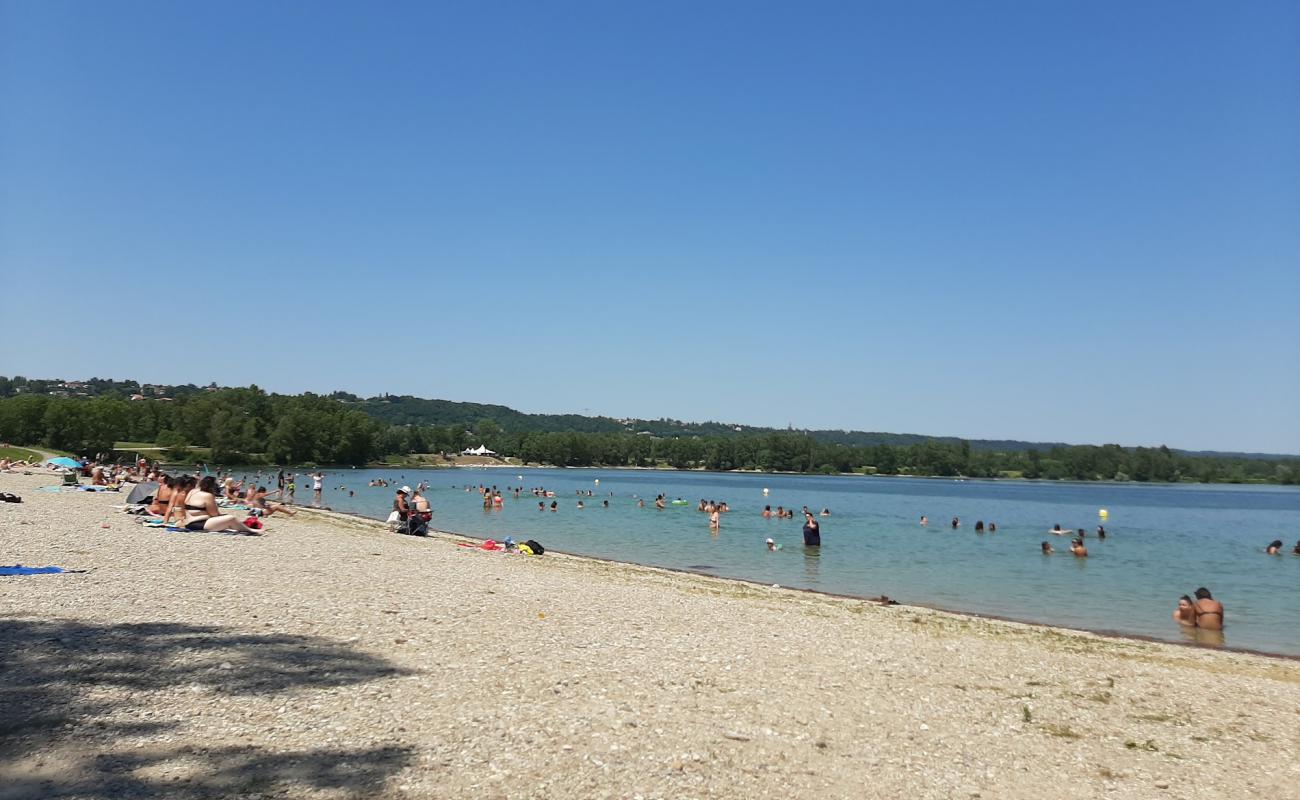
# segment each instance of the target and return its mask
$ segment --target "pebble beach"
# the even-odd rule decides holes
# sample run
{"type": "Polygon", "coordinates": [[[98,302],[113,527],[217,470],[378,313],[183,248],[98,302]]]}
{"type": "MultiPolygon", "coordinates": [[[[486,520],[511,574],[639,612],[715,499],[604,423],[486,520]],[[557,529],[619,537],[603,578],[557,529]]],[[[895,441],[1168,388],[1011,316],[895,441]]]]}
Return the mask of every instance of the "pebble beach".
{"type": "Polygon", "coordinates": [[[118,510],[124,493],[40,492],[58,477],[0,473],[0,491],[22,495],[22,504],[0,504],[0,564],[55,565],[78,572],[0,578],[0,798],[541,798],[1300,798],[1300,664],[1297,660],[1117,638],[930,610],[829,596],[552,553],[535,557],[480,551],[452,533],[421,539],[393,535],[380,523],[305,509],[294,519],[272,516],[262,537],[167,532],[143,527],[118,510]]]}

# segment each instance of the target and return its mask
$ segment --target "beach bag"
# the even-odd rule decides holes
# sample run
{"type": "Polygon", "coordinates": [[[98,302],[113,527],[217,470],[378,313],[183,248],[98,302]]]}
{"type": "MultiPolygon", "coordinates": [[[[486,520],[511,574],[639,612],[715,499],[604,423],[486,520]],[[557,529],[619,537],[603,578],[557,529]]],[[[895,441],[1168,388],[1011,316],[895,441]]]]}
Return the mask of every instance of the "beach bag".
{"type": "Polygon", "coordinates": [[[534,555],[541,555],[545,553],[545,548],[535,540],[529,539],[525,543],[534,555]]]}

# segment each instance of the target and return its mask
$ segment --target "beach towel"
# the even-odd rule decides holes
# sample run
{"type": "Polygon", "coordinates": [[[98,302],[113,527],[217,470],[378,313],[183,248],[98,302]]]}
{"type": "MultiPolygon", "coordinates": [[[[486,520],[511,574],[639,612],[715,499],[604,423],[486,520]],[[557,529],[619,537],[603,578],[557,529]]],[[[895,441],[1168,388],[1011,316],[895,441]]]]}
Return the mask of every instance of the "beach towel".
{"type": "Polygon", "coordinates": [[[9,576],[64,573],[64,569],[56,566],[36,567],[30,567],[19,565],[14,565],[10,566],[0,566],[0,576],[9,576]]]}
{"type": "Polygon", "coordinates": [[[237,531],[217,531],[193,530],[183,527],[167,526],[163,529],[167,532],[176,533],[214,534],[217,535],[237,535],[237,531]]]}

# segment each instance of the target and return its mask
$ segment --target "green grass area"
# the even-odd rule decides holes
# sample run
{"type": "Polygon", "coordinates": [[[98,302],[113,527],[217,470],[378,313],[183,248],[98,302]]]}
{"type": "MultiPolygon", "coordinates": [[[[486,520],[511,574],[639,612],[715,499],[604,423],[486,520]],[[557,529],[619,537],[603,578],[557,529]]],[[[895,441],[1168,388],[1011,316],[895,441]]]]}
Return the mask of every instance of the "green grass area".
{"type": "Polygon", "coordinates": [[[43,460],[39,453],[24,448],[14,447],[0,447],[0,459],[21,460],[31,462],[39,462],[43,460]]]}
{"type": "Polygon", "coordinates": [[[150,442],[119,441],[114,444],[114,449],[120,451],[143,450],[149,450],[160,449],[157,444],[150,442]]]}

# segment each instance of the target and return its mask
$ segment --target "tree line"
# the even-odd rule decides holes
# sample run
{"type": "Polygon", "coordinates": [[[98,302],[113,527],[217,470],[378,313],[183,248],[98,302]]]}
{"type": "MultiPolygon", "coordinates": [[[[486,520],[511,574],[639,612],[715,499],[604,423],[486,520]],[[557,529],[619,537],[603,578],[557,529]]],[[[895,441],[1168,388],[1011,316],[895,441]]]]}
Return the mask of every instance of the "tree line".
{"type": "Polygon", "coordinates": [[[128,400],[113,391],[85,399],[24,393],[0,399],[0,441],[91,455],[111,452],[118,441],[154,443],[172,460],[194,459],[190,447],[206,448],[203,458],[219,464],[256,463],[365,465],[383,459],[433,453],[454,454],[477,443],[527,463],[579,467],[592,466],[667,467],[685,469],[776,471],[831,474],[855,472],[888,475],[1003,477],[1058,480],[1180,481],[1300,484],[1300,459],[1189,455],[1165,447],[1055,446],[1045,449],[997,451],[972,448],[970,441],[933,439],[907,445],[881,444],[856,446],[824,441],[808,433],[786,432],[666,437],[627,432],[509,430],[490,417],[471,425],[384,424],[345,400],[308,394],[293,396],[269,394],[255,387],[199,390],[169,399],[128,400]]]}

